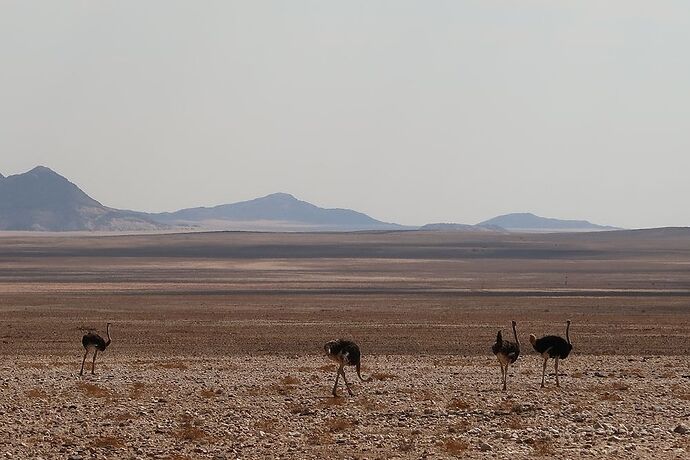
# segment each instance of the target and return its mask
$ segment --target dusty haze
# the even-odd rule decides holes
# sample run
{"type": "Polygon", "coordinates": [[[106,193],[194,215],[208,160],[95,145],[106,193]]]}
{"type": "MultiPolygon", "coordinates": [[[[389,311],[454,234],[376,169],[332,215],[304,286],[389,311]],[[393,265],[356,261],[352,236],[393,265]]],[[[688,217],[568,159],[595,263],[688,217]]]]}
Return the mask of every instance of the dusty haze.
{"type": "Polygon", "coordinates": [[[0,5],[0,153],[0,174],[15,174],[42,163],[67,176],[108,206],[153,211],[235,202],[282,190],[321,206],[354,208],[388,222],[412,225],[443,221],[474,223],[507,212],[526,212],[626,227],[690,225],[688,214],[681,212],[690,193],[687,123],[690,104],[689,80],[690,4],[680,1],[547,2],[452,1],[304,2],[59,2],[8,1],[0,5]]]}

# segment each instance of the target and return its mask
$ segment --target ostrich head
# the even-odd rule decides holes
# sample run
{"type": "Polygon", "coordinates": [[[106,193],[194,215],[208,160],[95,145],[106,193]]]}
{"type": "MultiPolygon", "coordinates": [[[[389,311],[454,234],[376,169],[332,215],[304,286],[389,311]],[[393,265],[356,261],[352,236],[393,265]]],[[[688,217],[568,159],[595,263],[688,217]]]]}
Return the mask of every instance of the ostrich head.
{"type": "Polygon", "coordinates": [[[324,350],[326,355],[331,355],[331,349],[336,343],[336,341],[332,341],[329,341],[324,344],[324,350]]]}

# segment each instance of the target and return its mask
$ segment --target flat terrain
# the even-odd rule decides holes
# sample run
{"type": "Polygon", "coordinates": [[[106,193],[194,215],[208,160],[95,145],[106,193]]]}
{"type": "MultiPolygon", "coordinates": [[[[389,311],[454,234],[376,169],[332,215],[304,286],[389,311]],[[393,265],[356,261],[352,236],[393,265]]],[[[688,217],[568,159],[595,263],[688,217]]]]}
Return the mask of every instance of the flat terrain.
{"type": "Polygon", "coordinates": [[[690,423],[690,229],[557,235],[412,232],[306,234],[219,233],[134,236],[0,235],[0,455],[16,458],[406,458],[430,457],[544,458],[689,458],[690,435],[672,432],[679,425],[690,423]],[[338,337],[352,338],[362,345],[365,374],[374,376],[373,382],[356,384],[357,397],[330,398],[336,368],[319,354],[324,341],[338,337]],[[576,350],[561,366],[563,388],[555,389],[552,375],[545,390],[539,389],[541,359],[530,350],[528,334],[563,334],[566,317],[572,320],[571,336],[576,350]],[[509,392],[500,392],[498,367],[489,349],[499,328],[508,335],[510,320],[516,319],[524,353],[509,375],[509,392]],[[78,377],[82,354],[80,335],[93,328],[103,334],[106,320],[113,323],[113,344],[97,361],[96,376],[78,377]]]}

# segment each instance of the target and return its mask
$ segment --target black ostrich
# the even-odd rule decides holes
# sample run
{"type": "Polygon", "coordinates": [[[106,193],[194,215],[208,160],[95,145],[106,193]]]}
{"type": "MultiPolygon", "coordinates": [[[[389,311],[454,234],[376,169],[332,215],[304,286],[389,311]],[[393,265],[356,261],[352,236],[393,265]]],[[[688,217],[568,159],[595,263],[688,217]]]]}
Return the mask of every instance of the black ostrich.
{"type": "Polygon", "coordinates": [[[93,350],[93,357],[91,374],[94,374],[95,362],[98,351],[105,352],[106,348],[111,344],[110,329],[111,323],[107,323],[106,331],[107,333],[107,340],[105,340],[99,335],[93,332],[90,332],[84,335],[82,339],[82,344],[85,350],[85,352],[81,368],[80,375],[83,375],[84,365],[85,361],[90,350],[93,350]]]}
{"type": "Polygon", "coordinates": [[[571,321],[567,319],[566,334],[566,340],[559,336],[548,335],[538,339],[532,333],[530,336],[530,341],[533,347],[544,359],[541,386],[543,389],[544,385],[545,373],[548,359],[553,358],[555,362],[556,385],[560,387],[558,368],[559,359],[566,359],[569,355],[573,348],[569,338],[569,330],[571,321]]]}
{"type": "Polygon", "coordinates": [[[360,380],[367,383],[372,378],[364,379],[361,375],[360,367],[361,353],[357,344],[351,341],[341,339],[328,342],[324,345],[324,349],[328,357],[339,364],[335,382],[332,392],[333,396],[337,398],[337,386],[340,375],[342,375],[346,385],[347,390],[350,396],[354,396],[345,375],[344,366],[347,365],[356,366],[356,371],[360,380]]]}
{"type": "Polygon", "coordinates": [[[492,351],[497,358],[501,367],[501,374],[503,385],[503,391],[506,391],[506,385],[508,369],[508,366],[513,363],[518,359],[520,352],[520,344],[517,336],[516,327],[516,322],[512,320],[512,326],[515,342],[503,340],[501,331],[499,329],[495,343],[492,347],[492,351]]]}

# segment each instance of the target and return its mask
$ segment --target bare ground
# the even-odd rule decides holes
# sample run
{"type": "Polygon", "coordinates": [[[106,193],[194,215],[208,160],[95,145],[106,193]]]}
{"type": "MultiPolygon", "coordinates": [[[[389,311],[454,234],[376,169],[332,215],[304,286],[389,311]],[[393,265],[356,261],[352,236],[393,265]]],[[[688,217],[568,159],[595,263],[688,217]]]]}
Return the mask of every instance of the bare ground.
{"type": "Polygon", "coordinates": [[[0,455],[10,458],[440,458],[452,456],[478,458],[690,458],[690,435],[672,431],[690,422],[690,232],[672,228],[665,232],[633,232],[581,235],[494,235],[417,233],[280,235],[239,233],[113,237],[0,236],[0,455]],[[340,336],[356,339],[363,348],[365,372],[375,380],[356,384],[356,397],[331,398],[329,394],[336,370],[319,353],[324,341],[340,336]],[[527,334],[562,333],[566,317],[572,319],[573,354],[562,364],[562,389],[555,389],[552,375],[545,390],[539,389],[540,359],[530,351],[527,334]],[[507,333],[510,319],[517,319],[523,354],[509,377],[509,392],[501,393],[497,362],[489,351],[498,328],[507,333]],[[103,332],[105,321],[113,321],[113,344],[97,362],[97,376],[78,377],[82,334],[91,328],[103,332]]]}

